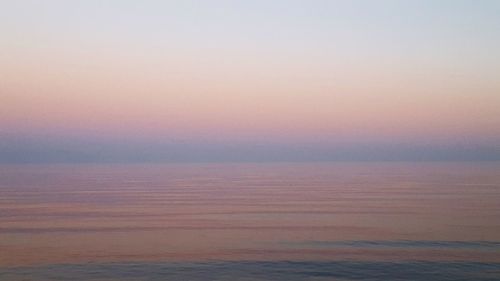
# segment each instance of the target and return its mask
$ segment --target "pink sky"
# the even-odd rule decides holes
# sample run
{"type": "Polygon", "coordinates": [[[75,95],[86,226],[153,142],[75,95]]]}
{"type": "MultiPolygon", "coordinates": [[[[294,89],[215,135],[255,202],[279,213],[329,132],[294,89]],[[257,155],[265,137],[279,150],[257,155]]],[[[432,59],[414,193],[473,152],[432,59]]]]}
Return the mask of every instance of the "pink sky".
{"type": "Polygon", "coordinates": [[[288,3],[277,1],[268,6],[263,2],[216,2],[209,4],[145,2],[139,6],[127,1],[102,4],[97,1],[83,1],[73,5],[58,1],[38,2],[21,1],[2,5],[0,16],[2,53],[0,67],[0,132],[17,135],[39,135],[151,139],[173,138],[194,141],[210,141],[259,140],[290,143],[335,142],[367,142],[496,145],[500,140],[500,41],[497,33],[500,21],[490,10],[499,6],[493,2],[486,2],[480,7],[449,3],[437,5],[430,2],[400,4],[386,1],[376,5],[359,2],[300,1],[288,3]]]}

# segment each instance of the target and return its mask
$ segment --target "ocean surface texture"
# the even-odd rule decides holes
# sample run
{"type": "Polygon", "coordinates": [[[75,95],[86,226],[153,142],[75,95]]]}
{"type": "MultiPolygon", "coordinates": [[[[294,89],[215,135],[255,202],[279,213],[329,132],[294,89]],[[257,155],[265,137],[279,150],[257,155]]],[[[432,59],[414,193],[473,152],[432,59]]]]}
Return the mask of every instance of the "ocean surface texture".
{"type": "Polygon", "coordinates": [[[500,280],[500,163],[392,163],[351,163],[176,164],[124,165],[0,165],[0,280],[95,280],[315,280],[500,280]]]}

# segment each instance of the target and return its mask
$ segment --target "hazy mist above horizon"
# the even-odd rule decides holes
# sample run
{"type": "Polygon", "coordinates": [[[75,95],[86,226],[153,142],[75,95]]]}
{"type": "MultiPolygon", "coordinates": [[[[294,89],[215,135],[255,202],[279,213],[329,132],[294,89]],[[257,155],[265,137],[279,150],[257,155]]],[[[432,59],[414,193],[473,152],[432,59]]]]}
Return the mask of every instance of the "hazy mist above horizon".
{"type": "Polygon", "coordinates": [[[500,160],[500,1],[324,1],[320,0],[228,1],[66,1],[58,0],[36,1],[0,1],[0,163],[89,162],[307,161],[452,160],[500,160]]]}

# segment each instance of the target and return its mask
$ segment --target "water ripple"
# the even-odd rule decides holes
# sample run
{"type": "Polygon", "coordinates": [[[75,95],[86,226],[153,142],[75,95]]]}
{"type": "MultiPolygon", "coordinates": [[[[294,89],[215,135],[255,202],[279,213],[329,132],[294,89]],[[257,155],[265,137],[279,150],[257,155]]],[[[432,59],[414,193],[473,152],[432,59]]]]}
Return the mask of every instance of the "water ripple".
{"type": "Polygon", "coordinates": [[[443,241],[421,240],[395,240],[391,241],[381,240],[355,240],[353,241],[315,241],[293,242],[284,242],[285,245],[293,247],[295,246],[300,247],[309,247],[332,248],[342,248],[346,247],[353,248],[436,248],[459,249],[484,250],[500,250],[500,242],[494,241],[443,241]]]}
{"type": "Polygon", "coordinates": [[[189,280],[193,281],[202,280],[287,280],[291,281],[308,280],[405,280],[424,281],[471,280],[486,281],[500,280],[500,263],[460,262],[356,262],[348,261],[326,262],[309,261],[305,262],[277,261],[273,262],[245,261],[237,262],[165,263],[99,263],[64,265],[54,265],[35,267],[23,267],[4,269],[0,269],[0,279],[8,281],[29,280],[97,280],[189,280]]]}

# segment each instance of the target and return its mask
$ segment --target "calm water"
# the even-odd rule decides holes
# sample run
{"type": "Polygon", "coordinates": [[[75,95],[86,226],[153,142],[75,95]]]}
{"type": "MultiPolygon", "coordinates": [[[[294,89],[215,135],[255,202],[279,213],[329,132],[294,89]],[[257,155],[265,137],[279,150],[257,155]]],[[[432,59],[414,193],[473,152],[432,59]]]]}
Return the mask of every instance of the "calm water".
{"type": "Polygon", "coordinates": [[[178,164],[156,165],[49,165],[0,166],[0,280],[500,280],[500,163],[326,163],[322,164],[178,164]]]}

